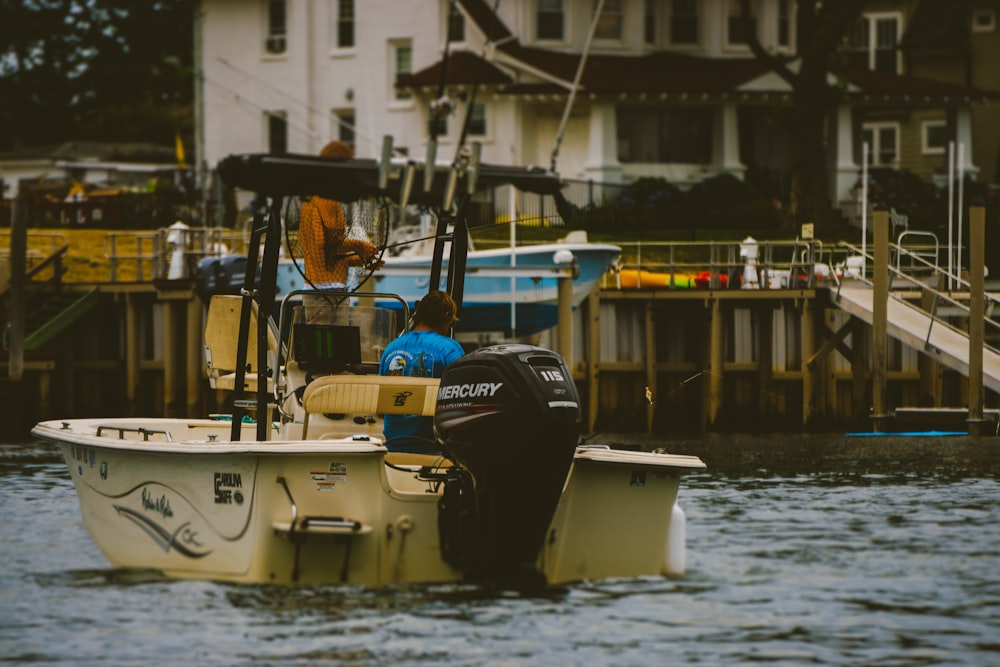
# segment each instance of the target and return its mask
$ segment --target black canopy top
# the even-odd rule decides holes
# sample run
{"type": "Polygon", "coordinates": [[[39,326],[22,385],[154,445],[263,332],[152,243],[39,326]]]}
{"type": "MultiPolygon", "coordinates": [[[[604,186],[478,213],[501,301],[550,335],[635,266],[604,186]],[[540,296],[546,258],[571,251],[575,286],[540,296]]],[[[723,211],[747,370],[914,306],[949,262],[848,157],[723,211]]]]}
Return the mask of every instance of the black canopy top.
{"type": "MultiPolygon", "coordinates": [[[[379,187],[380,164],[372,159],[334,159],[309,155],[289,154],[240,154],[228,156],[221,161],[218,168],[221,179],[229,187],[244,189],[273,197],[300,196],[320,196],[344,202],[349,202],[372,196],[385,196],[399,203],[402,188],[401,165],[394,165],[393,174],[384,190],[379,187]]],[[[455,192],[467,192],[469,176],[475,176],[475,190],[487,190],[509,184],[520,190],[537,194],[559,196],[560,184],[556,173],[537,167],[518,167],[478,164],[471,167],[458,180],[455,192]]],[[[423,167],[418,165],[409,197],[410,204],[440,205],[449,179],[449,170],[436,169],[431,190],[424,190],[423,167]]]]}

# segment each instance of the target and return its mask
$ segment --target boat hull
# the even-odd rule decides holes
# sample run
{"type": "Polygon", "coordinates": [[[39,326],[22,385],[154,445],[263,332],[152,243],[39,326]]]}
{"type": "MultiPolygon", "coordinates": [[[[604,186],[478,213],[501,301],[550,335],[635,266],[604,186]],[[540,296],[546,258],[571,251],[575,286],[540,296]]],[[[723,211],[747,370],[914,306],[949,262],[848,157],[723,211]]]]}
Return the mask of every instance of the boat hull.
{"type": "MultiPolygon", "coordinates": [[[[440,487],[419,464],[393,462],[378,439],[360,435],[327,440],[301,441],[281,439],[255,443],[251,424],[244,427],[245,442],[228,442],[230,424],[213,420],[155,420],[119,419],[43,422],[35,427],[33,435],[58,443],[67,462],[88,531],[109,562],[116,567],[154,569],[175,578],[282,584],[340,583],[373,586],[413,582],[459,581],[463,574],[441,559],[437,518],[440,487]]],[[[676,574],[667,555],[684,548],[670,532],[680,474],[705,467],[697,457],[618,451],[601,448],[578,448],[537,565],[552,585],[591,578],[676,574]]]]}
{"type": "MultiPolygon", "coordinates": [[[[613,245],[589,243],[555,243],[517,247],[513,266],[510,249],[473,251],[468,254],[461,318],[456,324],[457,331],[510,331],[513,321],[516,336],[528,336],[556,326],[558,319],[558,278],[551,270],[563,266],[554,259],[557,252],[571,252],[577,268],[573,282],[572,301],[575,308],[587,297],[604,274],[620,258],[621,248],[613,245]],[[482,271],[488,271],[489,275],[476,275],[482,271]],[[496,275],[506,270],[509,275],[496,275]],[[511,308],[516,310],[512,319],[511,308]]],[[[431,261],[428,257],[395,257],[388,259],[384,268],[373,275],[374,284],[368,282],[363,289],[400,295],[413,310],[417,301],[433,289],[429,284],[431,261]]],[[[291,261],[284,261],[279,266],[277,295],[279,299],[293,290],[307,289],[298,270],[291,261]]],[[[446,289],[447,260],[442,269],[439,289],[446,289]]],[[[395,303],[385,302],[384,307],[396,307],[395,303]]]]}

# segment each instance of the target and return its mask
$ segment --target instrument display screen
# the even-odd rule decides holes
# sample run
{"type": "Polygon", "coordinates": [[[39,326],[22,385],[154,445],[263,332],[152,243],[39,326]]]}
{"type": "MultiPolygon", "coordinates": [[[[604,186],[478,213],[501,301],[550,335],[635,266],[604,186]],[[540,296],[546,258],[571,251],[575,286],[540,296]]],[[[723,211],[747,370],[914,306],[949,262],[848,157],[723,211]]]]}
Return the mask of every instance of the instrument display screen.
{"type": "Polygon", "coordinates": [[[318,324],[295,324],[293,333],[295,358],[301,369],[328,369],[344,366],[361,364],[360,328],[356,326],[318,324]]]}

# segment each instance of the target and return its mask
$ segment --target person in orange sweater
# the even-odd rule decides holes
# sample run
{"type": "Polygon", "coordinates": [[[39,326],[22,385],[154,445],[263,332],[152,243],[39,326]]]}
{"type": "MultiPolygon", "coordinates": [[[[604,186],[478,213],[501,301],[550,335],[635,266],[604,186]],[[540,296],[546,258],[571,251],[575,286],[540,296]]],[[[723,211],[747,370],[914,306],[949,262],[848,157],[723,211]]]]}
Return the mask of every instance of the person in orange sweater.
{"type": "MultiPolygon", "coordinates": [[[[338,202],[317,196],[313,196],[301,205],[299,215],[299,239],[305,262],[305,276],[315,289],[346,289],[349,266],[365,266],[377,256],[378,248],[365,240],[347,238],[347,226],[344,210],[338,202]]],[[[353,158],[353,150],[343,142],[335,141],[327,144],[320,152],[321,157],[347,159],[353,158]]]]}

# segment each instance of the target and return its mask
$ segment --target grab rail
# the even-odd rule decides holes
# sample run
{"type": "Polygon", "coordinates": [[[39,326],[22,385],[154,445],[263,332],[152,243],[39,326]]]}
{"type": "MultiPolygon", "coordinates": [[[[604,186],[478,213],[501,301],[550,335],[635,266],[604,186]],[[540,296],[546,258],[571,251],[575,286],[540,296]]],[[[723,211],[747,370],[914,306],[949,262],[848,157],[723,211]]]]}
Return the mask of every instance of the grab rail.
{"type": "Polygon", "coordinates": [[[124,440],[124,433],[135,433],[143,436],[143,441],[148,442],[151,435],[164,435],[167,442],[173,442],[171,433],[167,430],[163,429],[148,429],[141,427],[128,427],[112,425],[101,425],[97,427],[97,437],[101,437],[104,430],[118,431],[118,440],[124,440]]]}

